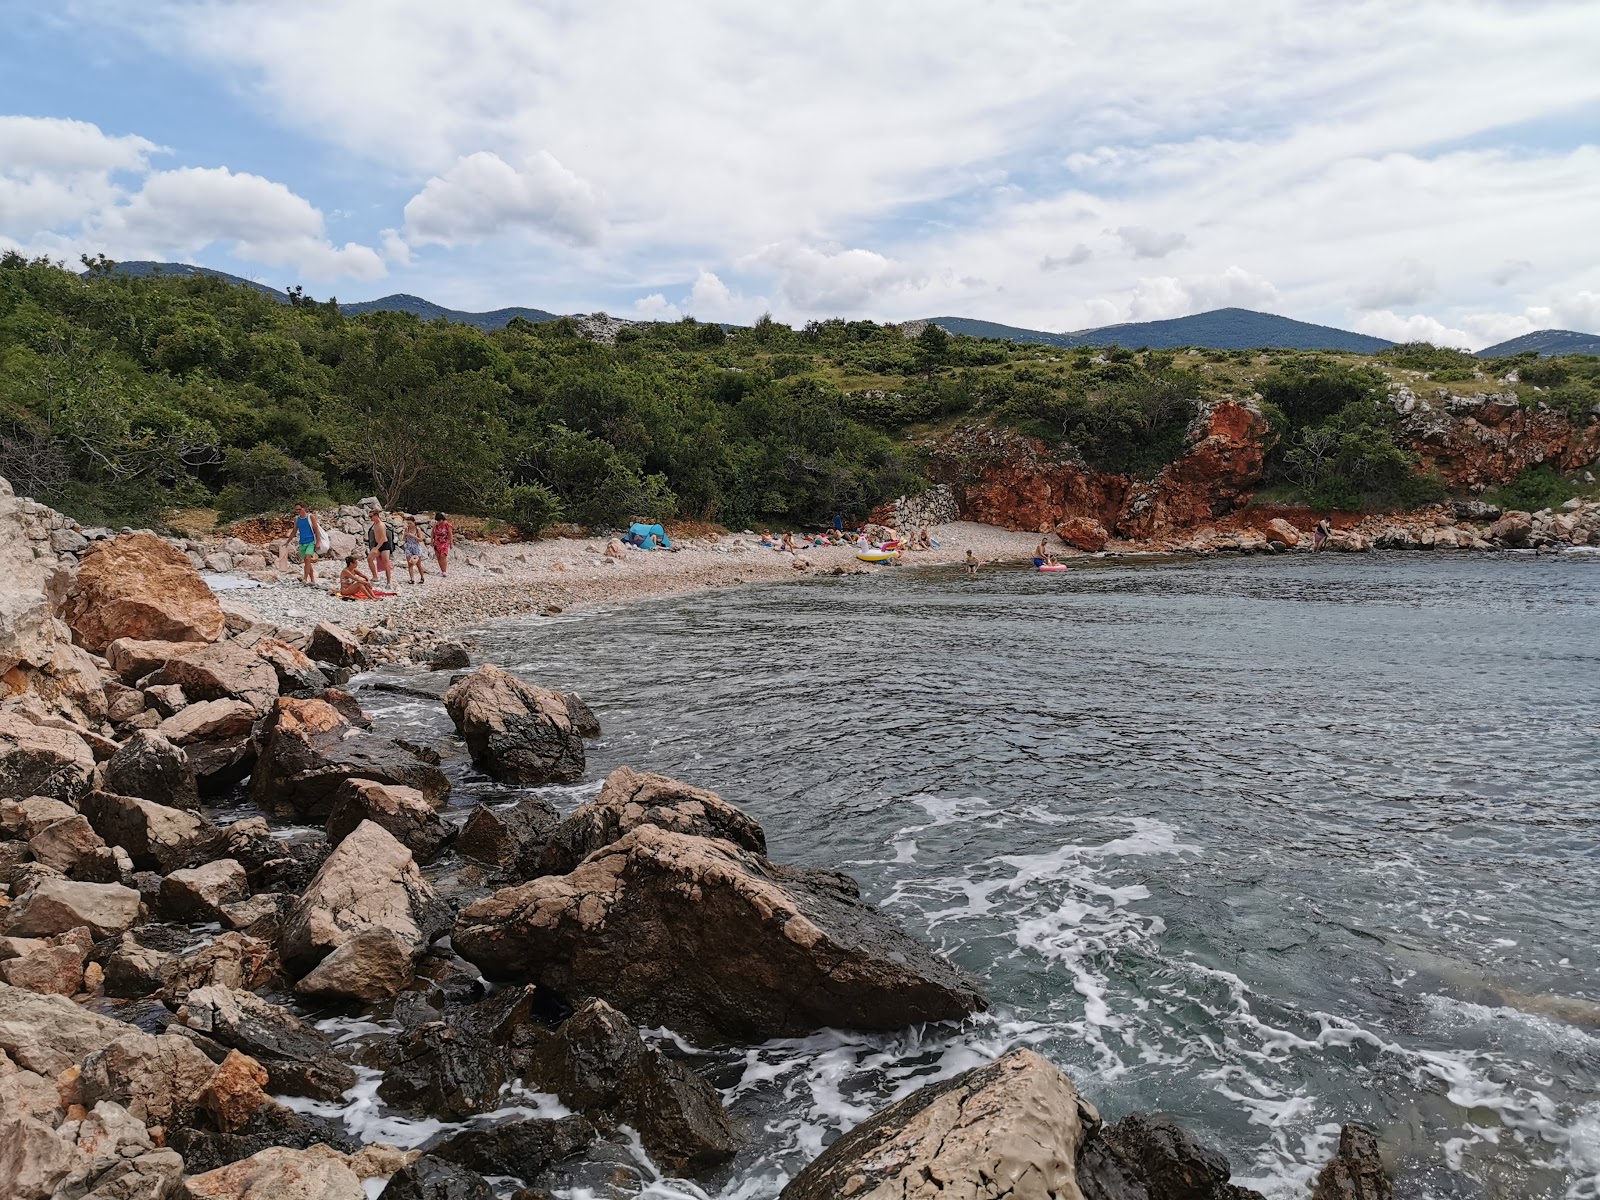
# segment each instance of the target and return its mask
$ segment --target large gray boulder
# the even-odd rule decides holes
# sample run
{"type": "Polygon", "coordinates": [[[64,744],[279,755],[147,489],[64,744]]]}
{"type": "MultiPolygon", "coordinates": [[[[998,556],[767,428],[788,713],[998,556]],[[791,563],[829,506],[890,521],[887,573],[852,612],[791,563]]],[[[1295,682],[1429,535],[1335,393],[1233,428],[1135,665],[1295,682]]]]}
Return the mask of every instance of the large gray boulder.
{"type": "Polygon", "coordinates": [[[462,910],[451,935],[454,949],[492,979],[530,981],[577,1001],[602,998],[647,1025],[665,1024],[694,1038],[740,1041],[802,1035],[827,1026],[890,1031],[921,1022],[957,1019],[988,1006],[979,980],[949,963],[861,898],[854,882],[839,874],[780,867],[727,841],[696,837],[645,824],[592,855],[568,875],[541,877],[483,898],[462,910]]]}
{"type": "Polygon", "coordinates": [[[115,936],[129,929],[139,917],[140,896],[137,891],[119,884],[84,882],[60,878],[42,880],[12,908],[6,927],[9,935],[26,937],[50,937],[81,927],[88,928],[95,939],[115,936]]]}
{"type": "Polygon", "coordinates": [[[505,782],[536,785],[580,779],[586,765],[583,739],[575,728],[564,694],[531,685],[492,664],[485,664],[455,682],[445,694],[445,706],[469,750],[474,764],[493,778],[505,782]]]}
{"type": "Polygon", "coordinates": [[[166,872],[208,861],[220,846],[221,834],[209,821],[193,812],[138,798],[97,791],[83,799],[83,812],[97,833],[110,845],[125,849],[137,869],[166,872]]]}
{"type": "Polygon", "coordinates": [[[105,790],[181,809],[198,809],[199,797],[195,771],[185,750],[153,730],[139,730],[120,746],[106,764],[105,790]]]}
{"type": "Polygon", "coordinates": [[[834,1142],[783,1189],[780,1200],[901,1200],[912,1196],[1005,1197],[1017,1200],[1086,1200],[1077,1182],[1077,1157],[1086,1132],[1099,1118],[1060,1070],[1031,1050],[1017,1049],[990,1064],[924,1087],[877,1113],[834,1142]]]}
{"type": "Polygon", "coordinates": [[[66,730],[37,725],[14,712],[0,712],[0,799],[17,799],[38,796],[74,803],[89,791],[96,762],[90,746],[81,738],[66,730]]]}
{"type": "Polygon", "coordinates": [[[268,712],[278,694],[278,677],[272,665],[250,649],[230,641],[206,646],[165,663],[150,679],[150,685],[179,685],[190,702],[224,699],[240,700],[248,704],[259,715],[268,712]]]}

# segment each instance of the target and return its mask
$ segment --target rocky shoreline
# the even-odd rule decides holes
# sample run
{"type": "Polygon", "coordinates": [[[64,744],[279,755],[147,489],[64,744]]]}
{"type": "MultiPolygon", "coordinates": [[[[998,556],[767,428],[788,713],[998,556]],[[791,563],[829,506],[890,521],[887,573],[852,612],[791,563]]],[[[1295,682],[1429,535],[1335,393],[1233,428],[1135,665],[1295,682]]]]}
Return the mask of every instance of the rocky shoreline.
{"type": "MultiPolygon", "coordinates": [[[[637,1143],[653,1168],[688,1180],[714,1173],[738,1151],[742,1131],[716,1086],[640,1029],[660,1025],[705,1045],[745,1045],[832,1028],[893,1031],[983,1011],[984,985],[866,902],[847,874],[771,861],[760,824],[712,791],[622,767],[589,800],[564,813],[526,789],[582,779],[599,722],[579,696],[539,687],[438,640],[359,637],[330,622],[294,628],[219,602],[187,555],[148,533],[92,539],[73,563],[12,553],[0,650],[8,694],[0,715],[0,1194],[33,1200],[344,1200],[547,1195],[548,1173],[637,1143]],[[442,672],[411,690],[441,703],[456,731],[447,743],[420,746],[381,735],[343,684],[398,646],[442,672]],[[467,813],[444,807],[452,785],[440,762],[459,754],[502,790],[467,813]],[[420,1135],[400,1146],[333,1115],[362,1098],[408,1118],[420,1135]],[[331,1015],[368,1034],[338,1042],[324,1030],[331,1015]]],[[[1224,1159],[1167,1117],[1132,1114],[1108,1126],[1056,1067],[1024,1049],[913,1093],[840,1138],[784,1188],[786,1198],[952,1194],[1095,1200],[1245,1200],[1224,1159]]],[[[1351,1126],[1316,1184],[1315,1200],[1391,1196],[1372,1135],[1351,1126]]],[[[17,501],[0,495],[0,520],[16,517],[17,501]]]]}

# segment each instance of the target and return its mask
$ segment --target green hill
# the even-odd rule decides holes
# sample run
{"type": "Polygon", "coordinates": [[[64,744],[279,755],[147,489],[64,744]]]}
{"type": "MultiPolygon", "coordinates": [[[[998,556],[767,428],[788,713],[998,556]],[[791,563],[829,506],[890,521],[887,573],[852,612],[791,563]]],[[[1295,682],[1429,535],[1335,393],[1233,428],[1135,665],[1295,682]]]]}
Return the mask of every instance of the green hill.
{"type": "Polygon", "coordinates": [[[1600,355],[1600,335],[1564,330],[1539,330],[1488,347],[1477,352],[1478,357],[1485,358],[1507,357],[1533,352],[1545,357],[1574,354],[1587,355],[1600,355]]]}
{"type": "Polygon", "coordinates": [[[1193,347],[1224,349],[1249,349],[1268,348],[1375,353],[1393,344],[1389,340],[1240,308],[1226,308],[1167,320],[1122,324],[1064,333],[1048,333],[957,317],[937,317],[928,319],[952,333],[1066,347],[1118,345],[1131,348],[1170,349],[1193,347]]]}

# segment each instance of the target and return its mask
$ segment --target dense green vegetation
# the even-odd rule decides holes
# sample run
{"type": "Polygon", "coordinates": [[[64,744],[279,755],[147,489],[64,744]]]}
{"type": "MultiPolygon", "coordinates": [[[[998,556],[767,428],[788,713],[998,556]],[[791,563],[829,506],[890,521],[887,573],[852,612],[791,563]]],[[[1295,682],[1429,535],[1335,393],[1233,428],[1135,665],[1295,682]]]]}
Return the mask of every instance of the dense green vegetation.
{"type": "MultiPolygon", "coordinates": [[[[92,262],[84,275],[12,254],[0,259],[0,472],[17,487],[90,522],[147,522],[176,507],[215,507],[225,518],[282,509],[297,499],[349,501],[373,493],[391,507],[438,508],[505,519],[528,531],[560,521],[609,527],[635,516],[702,519],[730,525],[822,523],[837,511],[859,518],[879,501],[924,485],[922,448],[938,430],[974,420],[1013,426],[1106,470],[1151,476],[1177,453],[1196,410],[1209,398],[1262,391],[1276,432],[1267,481],[1320,505],[1392,507],[1439,494],[1393,440],[1394,413],[1382,401],[1389,367],[1436,376],[1463,370],[1458,352],[1398,346],[1377,359],[1287,351],[1073,350],[949,335],[932,325],[910,339],[896,326],[837,319],[794,329],[765,318],[746,330],[685,322],[623,327],[612,346],[586,336],[573,321],[513,322],[495,332],[388,311],[351,315],[292,290],[289,303],[206,275],[129,277],[92,262]]],[[[1526,386],[1578,411],[1600,396],[1600,360],[1512,360],[1487,370],[1523,369],[1526,386]]]]}

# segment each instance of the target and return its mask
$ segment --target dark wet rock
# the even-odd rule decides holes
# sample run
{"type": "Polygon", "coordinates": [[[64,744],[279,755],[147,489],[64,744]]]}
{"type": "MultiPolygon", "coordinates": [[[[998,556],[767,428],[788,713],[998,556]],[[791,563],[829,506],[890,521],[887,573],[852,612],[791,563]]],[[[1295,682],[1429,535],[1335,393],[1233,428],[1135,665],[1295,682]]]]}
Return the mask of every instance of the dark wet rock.
{"type": "Polygon", "coordinates": [[[505,1123],[482,1129],[470,1129],[454,1134],[427,1148],[432,1155],[482,1173],[517,1176],[526,1181],[534,1180],[549,1167],[580,1152],[595,1139],[595,1129],[580,1115],[553,1120],[530,1119],[505,1123]]]}
{"type": "Polygon", "coordinates": [[[359,931],[325,958],[295,985],[295,994],[304,998],[329,1001],[355,1001],[368,1004],[395,997],[412,980],[412,946],[388,929],[370,928],[359,931]]]}
{"type": "Polygon", "coordinates": [[[293,897],[284,892],[263,892],[235,903],[223,905],[220,911],[223,924],[227,927],[275,945],[281,930],[281,923],[293,901],[293,897]]]}
{"type": "Polygon", "coordinates": [[[1031,1050],[1018,1049],[992,1063],[924,1087],[872,1116],[835,1141],[784,1188],[780,1200],[835,1200],[848,1196],[924,1196],[1079,1198],[1075,1167],[1086,1126],[1099,1119],[1060,1070],[1031,1050]]]}
{"type": "MultiPolygon", "coordinates": [[[[241,989],[215,985],[192,990],[178,1011],[177,1022],[220,1048],[237,1049],[251,1056],[268,1071],[271,1091],[326,1099],[335,1098],[356,1082],[355,1071],[332,1055],[331,1040],[283,1008],[241,989]]],[[[208,1051],[219,1063],[224,1055],[208,1051]]]]}
{"type": "Polygon", "coordinates": [[[83,739],[68,731],[35,725],[16,713],[0,711],[0,797],[15,798],[38,796],[73,803],[89,791],[96,762],[91,748],[83,739]]]}
{"type": "Polygon", "coordinates": [[[449,641],[439,643],[434,649],[428,660],[428,668],[434,671],[466,669],[471,665],[470,655],[465,645],[459,642],[449,641]]]}
{"type": "Polygon", "coordinates": [[[1341,1128],[1339,1144],[1333,1159],[1323,1167],[1314,1185],[1311,1200],[1392,1200],[1394,1193],[1393,1186],[1383,1165],[1376,1136],[1369,1130],[1358,1125],[1346,1125],[1341,1128]]]}
{"type": "Polygon", "coordinates": [[[554,1031],[541,1031],[529,1055],[526,1077],[542,1090],[553,1092],[604,1130],[627,1124],[639,1133],[645,1148],[659,1165],[672,1174],[698,1174],[732,1157],[738,1146],[716,1088],[681,1063],[644,1044],[632,1022],[609,1004],[592,1000],[554,1031]]]}
{"type": "Polygon", "coordinates": [[[321,837],[285,841],[273,836],[266,821],[258,817],[235,822],[223,829],[221,852],[239,861],[245,869],[253,891],[302,893],[327,857],[332,847],[321,837]]]}
{"type": "Polygon", "coordinates": [[[131,933],[125,933],[115,942],[103,942],[104,952],[97,948],[96,956],[103,968],[103,984],[106,995],[121,998],[136,998],[151,995],[162,988],[166,973],[174,960],[172,955],[144,945],[131,933]]]}
{"type": "Polygon", "coordinates": [[[583,738],[598,738],[603,734],[600,723],[590,707],[578,692],[569,692],[564,694],[569,719],[575,731],[583,738]]]}
{"type": "Polygon", "coordinates": [[[338,667],[359,667],[364,659],[360,642],[354,635],[335,624],[323,621],[314,627],[306,646],[306,653],[312,659],[338,667]]]}
{"type": "Polygon", "coordinates": [[[181,921],[221,922],[223,905],[246,899],[249,894],[248,879],[242,866],[234,859],[218,859],[197,867],[175,870],[164,877],[159,894],[160,910],[169,919],[181,921]]]}
{"type": "Polygon", "coordinates": [[[573,726],[563,694],[531,685],[492,664],[485,664],[453,683],[443,701],[476,766],[497,780],[528,785],[580,779],[586,763],[582,738],[573,726]]]}
{"type": "Polygon", "coordinates": [[[432,1155],[425,1155],[392,1176],[379,1196],[379,1200],[494,1200],[496,1194],[481,1175],[457,1164],[432,1155]]]}
{"type": "Polygon", "coordinates": [[[545,799],[527,796],[508,806],[496,807],[480,804],[473,809],[457,838],[455,850],[463,856],[499,867],[508,867],[520,861],[538,861],[545,843],[561,821],[559,811],[545,799]]]}
{"type": "Polygon", "coordinates": [[[185,749],[196,775],[198,790],[203,797],[213,797],[225,794],[249,777],[256,765],[258,757],[257,743],[251,734],[242,734],[217,739],[192,742],[185,749]]]}
{"type": "Polygon", "coordinates": [[[97,790],[84,799],[82,809],[92,826],[108,844],[122,847],[129,855],[136,869],[166,872],[208,861],[214,857],[220,841],[220,834],[211,823],[195,813],[150,801],[97,790]]]}
{"type": "Polygon", "coordinates": [[[449,792],[448,780],[437,766],[419,760],[392,741],[359,730],[328,700],[280,698],[259,732],[260,756],[251,781],[251,799],[268,809],[326,818],[342,782],[353,777],[420,790],[431,805],[449,792]]]}
{"type": "Polygon", "coordinates": [[[247,991],[264,986],[278,974],[279,966],[271,944],[239,932],[227,932],[219,935],[205,946],[173,955],[163,974],[162,999],[176,1009],[192,991],[201,988],[219,986],[247,991]]]}
{"type": "Polygon", "coordinates": [[[766,854],[765,834],[757,822],[713,792],[691,786],[664,776],[621,767],[609,774],[598,796],[579,807],[554,830],[536,856],[526,855],[517,863],[524,878],[540,874],[566,874],[597,849],[613,844],[634,829],[644,824],[704,838],[721,838],[757,855],[766,854]]]}
{"type": "Polygon", "coordinates": [[[1258,1194],[1229,1183],[1232,1168],[1224,1154],[1201,1143],[1171,1115],[1134,1112],[1103,1131],[1104,1142],[1144,1187],[1151,1200],[1259,1200],[1258,1194]]]}
{"type": "Polygon", "coordinates": [[[501,1086],[516,1075],[519,1052],[539,1033],[535,988],[511,988],[477,1004],[463,1006],[445,1015],[424,1006],[412,1006],[412,1015],[426,1018],[377,1050],[377,1065],[385,1071],[378,1094],[390,1104],[454,1120],[498,1106],[501,1086]]]}
{"type": "Polygon", "coordinates": [[[1149,1200],[1149,1193],[1138,1177],[1105,1142],[1097,1128],[1086,1137],[1078,1156],[1076,1167],[1077,1183],[1084,1200],[1149,1200]]]}
{"type": "Polygon", "coordinates": [[[365,819],[383,827],[411,851],[419,862],[428,862],[447,846],[456,831],[442,819],[420,791],[410,788],[382,784],[366,779],[347,779],[336,792],[326,828],[330,844],[336,846],[365,819]]]}
{"type": "Polygon", "coordinates": [[[106,765],[105,790],[181,809],[194,809],[200,807],[196,775],[186,751],[155,731],[142,730],[136,732],[119,748],[106,765]]]}
{"type": "Polygon", "coordinates": [[[860,897],[850,879],[830,873],[779,867],[726,841],[695,837],[642,824],[564,876],[548,876],[500,891],[463,909],[451,934],[453,947],[491,979],[531,981],[575,1000],[604,999],[647,1025],[665,1024],[694,1038],[748,1041],[801,1035],[826,1026],[890,1030],[925,1021],[956,1019],[988,1006],[979,981],[946,961],[860,897]]]}
{"type": "Polygon", "coordinates": [[[311,1115],[302,1115],[275,1103],[269,1103],[256,1111],[244,1126],[229,1134],[191,1124],[168,1130],[167,1144],[183,1156],[186,1170],[192,1174],[199,1174],[249,1157],[273,1146],[305,1149],[320,1143],[344,1153],[353,1153],[360,1147],[347,1133],[342,1123],[311,1115]]]}
{"type": "Polygon", "coordinates": [[[282,923],[278,949],[286,967],[298,976],[310,970],[359,931],[373,928],[387,929],[408,945],[414,957],[449,928],[451,913],[422,875],[411,852],[383,827],[365,820],[334,849],[282,923]]]}

